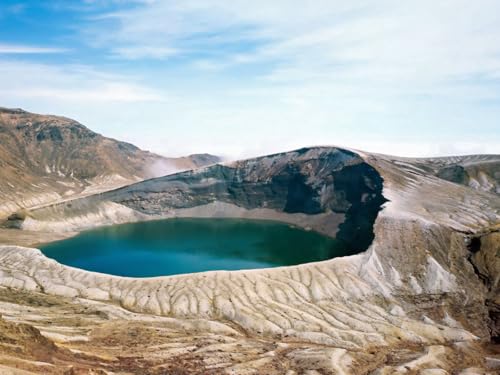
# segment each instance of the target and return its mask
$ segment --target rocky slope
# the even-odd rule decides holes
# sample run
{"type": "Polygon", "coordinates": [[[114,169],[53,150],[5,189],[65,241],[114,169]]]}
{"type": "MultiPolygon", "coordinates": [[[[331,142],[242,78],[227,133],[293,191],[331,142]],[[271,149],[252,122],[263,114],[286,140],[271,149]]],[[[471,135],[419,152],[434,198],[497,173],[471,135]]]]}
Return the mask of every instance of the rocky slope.
{"type": "Polygon", "coordinates": [[[500,194],[500,156],[496,155],[469,155],[471,156],[451,157],[435,158],[423,160],[423,164],[429,166],[437,176],[446,180],[474,188],[475,189],[500,194]]]}
{"type": "Polygon", "coordinates": [[[0,246],[0,313],[5,321],[0,329],[10,341],[0,346],[3,363],[34,372],[43,365],[43,373],[84,372],[90,369],[121,373],[268,374],[495,374],[500,368],[498,341],[499,317],[500,199],[497,194],[448,181],[437,173],[444,161],[400,158],[322,147],[262,157],[144,181],[109,192],[33,210],[9,223],[23,230],[10,229],[20,240],[26,230],[46,236],[68,234],[90,227],[128,221],[177,216],[214,217],[246,217],[281,220],[343,238],[351,244],[354,255],[297,266],[234,272],[213,272],[146,279],[121,278],[69,268],[47,258],[36,249],[11,246],[0,246]],[[52,350],[35,355],[29,337],[40,337],[37,332],[55,344],[43,344],[52,350]],[[9,332],[23,332],[17,343],[9,332]]]}
{"type": "Polygon", "coordinates": [[[8,214],[21,207],[29,207],[81,194],[89,194],[132,183],[132,182],[181,170],[190,169],[217,162],[218,158],[211,155],[193,155],[181,158],[167,158],[140,149],[131,144],[114,140],[93,132],[84,126],[73,120],[61,117],[35,114],[18,109],[0,108],[0,216],[8,214]]]}

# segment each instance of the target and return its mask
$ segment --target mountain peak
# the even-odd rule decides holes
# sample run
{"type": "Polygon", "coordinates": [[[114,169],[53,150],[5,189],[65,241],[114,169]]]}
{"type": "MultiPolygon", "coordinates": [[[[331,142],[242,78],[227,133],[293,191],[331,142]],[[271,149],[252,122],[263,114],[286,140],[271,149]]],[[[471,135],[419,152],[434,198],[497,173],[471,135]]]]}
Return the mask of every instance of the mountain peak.
{"type": "Polygon", "coordinates": [[[0,107],[0,113],[15,114],[28,114],[28,112],[20,108],[14,108],[0,107]]]}

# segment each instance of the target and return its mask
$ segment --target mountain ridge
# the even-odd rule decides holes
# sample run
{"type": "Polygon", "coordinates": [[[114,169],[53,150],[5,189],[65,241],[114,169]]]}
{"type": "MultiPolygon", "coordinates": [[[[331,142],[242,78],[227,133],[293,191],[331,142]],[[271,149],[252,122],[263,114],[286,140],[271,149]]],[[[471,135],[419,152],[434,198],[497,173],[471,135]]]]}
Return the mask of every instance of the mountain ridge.
{"type": "Polygon", "coordinates": [[[69,118],[52,115],[42,115],[28,112],[22,109],[0,107],[0,214],[20,208],[41,204],[80,194],[94,193],[149,178],[178,171],[191,169],[221,161],[217,156],[206,154],[195,154],[184,157],[170,158],[143,150],[132,144],[107,137],[93,131],[77,121],[69,118]]]}

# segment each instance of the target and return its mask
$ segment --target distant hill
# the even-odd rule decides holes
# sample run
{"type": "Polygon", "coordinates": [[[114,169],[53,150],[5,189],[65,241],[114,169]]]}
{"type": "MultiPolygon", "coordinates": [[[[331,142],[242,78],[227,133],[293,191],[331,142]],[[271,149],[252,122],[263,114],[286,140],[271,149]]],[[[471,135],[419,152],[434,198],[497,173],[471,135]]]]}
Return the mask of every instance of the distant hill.
{"type": "Polygon", "coordinates": [[[176,171],[196,168],[218,162],[220,158],[207,154],[199,154],[178,158],[168,158],[140,149],[132,144],[111,139],[96,133],[74,120],[63,117],[30,113],[20,109],[0,108],[0,215],[4,212],[11,212],[21,207],[28,207],[68,197],[101,191],[149,178],[168,174],[176,171]]]}

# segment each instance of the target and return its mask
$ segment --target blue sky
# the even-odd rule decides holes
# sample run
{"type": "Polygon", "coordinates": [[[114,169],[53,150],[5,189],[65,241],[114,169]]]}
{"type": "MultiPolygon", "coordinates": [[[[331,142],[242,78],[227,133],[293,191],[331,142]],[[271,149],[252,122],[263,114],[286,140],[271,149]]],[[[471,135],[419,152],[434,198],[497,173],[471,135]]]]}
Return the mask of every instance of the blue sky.
{"type": "Polygon", "coordinates": [[[86,0],[22,1],[0,0],[0,105],[23,108],[30,111],[68,116],[105,135],[132,142],[141,147],[166,155],[208,152],[239,158],[319,144],[330,144],[377,152],[409,156],[441,155],[471,153],[500,153],[500,2],[493,0],[421,0],[417,1],[375,0],[346,1],[244,0],[86,0]]]}

